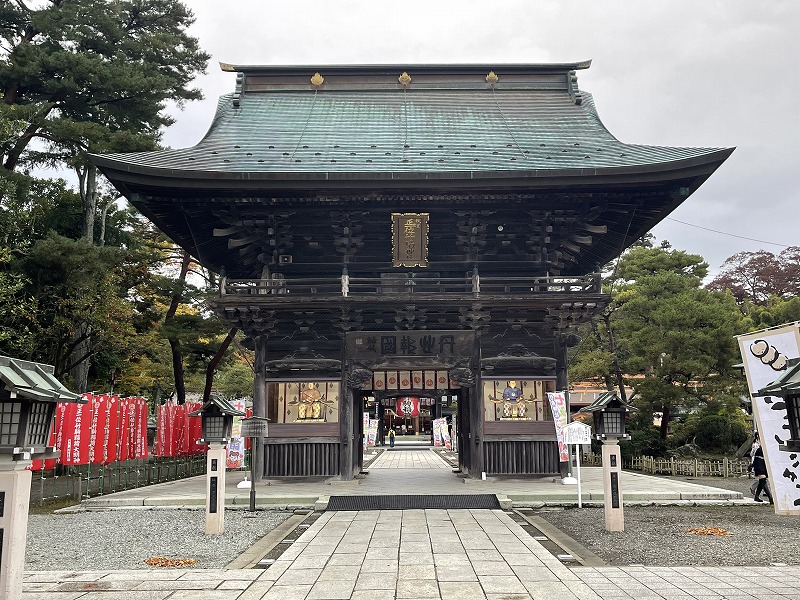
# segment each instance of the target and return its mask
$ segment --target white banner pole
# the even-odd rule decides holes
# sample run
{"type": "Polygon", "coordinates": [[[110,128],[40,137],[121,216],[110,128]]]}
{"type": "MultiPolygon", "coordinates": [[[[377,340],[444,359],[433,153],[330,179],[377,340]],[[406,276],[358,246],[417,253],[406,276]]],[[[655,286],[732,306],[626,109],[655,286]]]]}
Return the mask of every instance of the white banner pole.
{"type": "Polygon", "coordinates": [[[580,461],[580,451],[579,446],[576,445],[575,449],[576,463],[577,486],[578,500],[578,508],[582,508],[581,480],[580,461]]]}

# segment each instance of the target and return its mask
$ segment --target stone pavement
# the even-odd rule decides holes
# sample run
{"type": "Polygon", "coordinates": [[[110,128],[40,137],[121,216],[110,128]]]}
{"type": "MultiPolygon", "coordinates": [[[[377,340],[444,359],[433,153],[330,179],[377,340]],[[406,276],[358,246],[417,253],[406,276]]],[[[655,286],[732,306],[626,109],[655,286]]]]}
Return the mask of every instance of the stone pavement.
{"type": "MultiPolygon", "coordinates": [[[[398,599],[594,600],[599,599],[725,600],[752,598],[759,600],[800,600],[800,573],[796,567],[728,567],[590,566],[568,567],[530,535],[503,510],[434,510],[325,512],[267,568],[212,570],[163,569],[90,572],[25,572],[22,600],[268,600],[366,598],[371,600],[398,599]]],[[[492,493],[538,499],[567,498],[574,504],[576,491],[551,480],[509,480],[497,478],[466,484],[446,469],[373,469],[366,478],[355,482],[310,481],[298,482],[267,482],[255,486],[263,504],[291,503],[336,494],[409,493],[492,493]]],[[[654,501],[738,503],[751,501],[723,490],[625,472],[621,482],[626,503],[631,494],[654,501]]],[[[203,504],[205,477],[105,496],[103,506],[203,504]]],[[[232,502],[250,492],[235,487],[238,478],[228,476],[233,481],[226,494],[232,502]]],[[[436,462],[430,457],[385,457],[384,462],[436,462]]],[[[597,495],[598,476],[585,477],[586,494],[597,495]]]]}
{"type": "Polygon", "coordinates": [[[798,600],[800,596],[800,574],[795,567],[727,568],[701,567],[566,567],[501,510],[410,510],[406,511],[326,512],[267,569],[80,572],[26,572],[22,600],[211,600],[412,599],[569,600],[633,599],[642,600],[728,600],[750,598],[760,600],[798,600]]]}

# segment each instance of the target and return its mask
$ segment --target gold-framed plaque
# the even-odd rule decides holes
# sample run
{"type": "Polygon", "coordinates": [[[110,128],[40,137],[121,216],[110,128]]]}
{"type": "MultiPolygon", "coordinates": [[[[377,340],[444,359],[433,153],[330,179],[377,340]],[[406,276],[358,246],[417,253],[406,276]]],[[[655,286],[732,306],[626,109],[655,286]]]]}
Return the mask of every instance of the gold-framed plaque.
{"type": "Polygon", "coordinates": [[[429,213],[392,213],[393,267],[428,267],[428,259],[429,213]]]}

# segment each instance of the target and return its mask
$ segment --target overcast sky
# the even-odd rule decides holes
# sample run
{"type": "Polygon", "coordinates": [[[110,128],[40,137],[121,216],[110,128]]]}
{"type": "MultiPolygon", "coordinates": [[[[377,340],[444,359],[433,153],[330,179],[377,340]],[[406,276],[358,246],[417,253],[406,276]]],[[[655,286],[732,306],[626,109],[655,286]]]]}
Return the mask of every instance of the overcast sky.
{"type": "Polygon", "coordinates": [[[198,18],[191,31],[212,58],[207,74],[196,81],[207,97],[174,114],[178,122],[166,131],[163,142],[172,148],[194,146],[205,133],[213,117],[217,96],[234,90],[235,74],[221,72],[217,63],[279,65],[474,63],[483,64],[565,62],[593,59],[592,68],[578,73],[579,88],[593,94],[603,124],[622,142],[657,145],[738,148],[722,167],[693,195],[653,231],[659,240],[668,239],[676,248],[703,255],[714,271],[734,252],[764,249],[777,253],[789,245],[800,245],[800,160],[796,148],[800,143],[800,112],[796,107],[800,90],[797,60],[800,55],[800,0],[402,0],[394,3],[383,0],[184,0],[198,18]],[[708,228],[760,241],[753,241],[712,232],[708,228]]]}

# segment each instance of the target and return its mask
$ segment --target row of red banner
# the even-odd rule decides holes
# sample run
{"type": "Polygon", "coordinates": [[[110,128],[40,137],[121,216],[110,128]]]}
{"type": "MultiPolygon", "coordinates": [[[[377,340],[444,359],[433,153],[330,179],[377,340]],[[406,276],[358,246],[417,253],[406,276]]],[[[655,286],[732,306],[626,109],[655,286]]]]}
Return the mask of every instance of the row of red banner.
{"type": "Polygon", "coordinates": [[[202,438],[201,418],[188,416],[193,412],[200,409],[202,403],[187,402],[181,406],[172,401],[158,407],[157,420],[157,430],[153,454],[159,457],[172,457],[185,456],[205,453],[207,447],[196,442],[202,438]]]}
{"type": "Polygon", "coordinates": [[[57,463],[63,465],[106,464],[113,462],[148,457],[147,429],[148,407],[146,399],[141,397],[120,398],[119,396],[83,394],[87,404],[57,403],[49,445],[60,449],[60,456],[54,459],[34,460],[31,469],[54,469],[57,463]]]}
{"type": "MultiPolygon", "coordinates": [[[[86,404],[58,403],[56,409],[49,445],[61,450],[57,458],[42,460],[34,460],[30,468],[34,470],[53,470],[57,464],[70,465],[105,464],[148,457],[148,405],[146,399],[141,397],[120,398],[119,396],[83,394],[86,404]]],[[[179,457],[206,453],[207,446],[197,443],[202,436],[201,418],[189,416],[203,405],[198,402],[188,402],[182,405],[172,402],[167,402],[157,408],[157,427],[153,455],[159,457],[179,457]]],[[[248,416],[252,414],[252,409],[247,408],[248,416]]]]}

